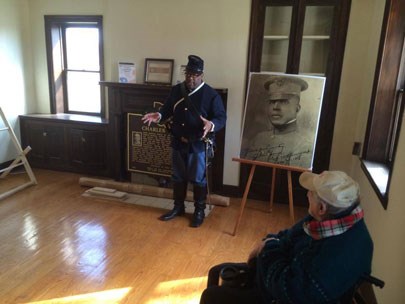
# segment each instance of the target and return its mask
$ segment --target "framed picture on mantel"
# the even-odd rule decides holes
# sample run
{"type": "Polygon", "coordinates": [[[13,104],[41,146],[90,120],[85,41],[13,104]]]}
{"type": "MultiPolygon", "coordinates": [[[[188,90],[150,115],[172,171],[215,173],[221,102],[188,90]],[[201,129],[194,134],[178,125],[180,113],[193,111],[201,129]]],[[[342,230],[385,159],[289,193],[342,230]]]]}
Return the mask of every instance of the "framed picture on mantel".
{"type": "Polygon", "coordinates": [[[173,59],[161,59],[145,58],[145,65],[144,82],[151,84],[157,84],[170,85],[172,84],[172,80],[174,61],[173,59]]]}

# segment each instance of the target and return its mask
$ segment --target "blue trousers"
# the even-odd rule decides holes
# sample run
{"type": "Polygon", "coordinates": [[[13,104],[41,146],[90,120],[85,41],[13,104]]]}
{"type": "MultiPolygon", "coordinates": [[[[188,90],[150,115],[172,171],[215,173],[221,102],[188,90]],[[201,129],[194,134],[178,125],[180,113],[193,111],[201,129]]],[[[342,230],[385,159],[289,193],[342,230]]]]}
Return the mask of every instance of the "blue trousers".
{"type": "Polygon", "coordinates": [[[179,150],[172,149],[172,171],[173,169],[172,178],[173,182],[190,182],[198,186],[202,187],[206,186],[207,182],[206,177],[206,166],[205,151],[196,153],[194,152],[190,152],[188,145],[184,148],[179,150]]]}

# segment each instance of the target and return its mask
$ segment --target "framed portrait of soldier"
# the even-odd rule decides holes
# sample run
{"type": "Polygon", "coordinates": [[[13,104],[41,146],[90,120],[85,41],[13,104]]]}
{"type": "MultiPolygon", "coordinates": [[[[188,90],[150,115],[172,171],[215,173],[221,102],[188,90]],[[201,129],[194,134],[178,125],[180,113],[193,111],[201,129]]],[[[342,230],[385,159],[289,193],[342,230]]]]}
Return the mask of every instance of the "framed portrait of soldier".
{"type": "Polygon", "coordinates": [[[312,169],[317,133],[325,83],[325,77],[260,72],[262,73],[250,73],[243,123],[240,154],[240,158],[257,161],[284,165],[308,169],[312,169]]]}

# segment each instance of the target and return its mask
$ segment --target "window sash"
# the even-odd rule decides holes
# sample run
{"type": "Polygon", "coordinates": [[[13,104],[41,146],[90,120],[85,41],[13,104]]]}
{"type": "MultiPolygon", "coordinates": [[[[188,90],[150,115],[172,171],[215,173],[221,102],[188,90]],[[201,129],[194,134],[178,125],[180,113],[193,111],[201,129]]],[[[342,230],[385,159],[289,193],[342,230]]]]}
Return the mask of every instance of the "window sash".
{"type": "Polygon", "coordinates": [[[100,113],[101,109],[99,99],[100,101],[100,89],[99,85],[100,77],[100,72],[79,71],[75,71],[67,70],[66,73],[66,84],[67,92],[68,108],[68,112],[81,112],[90,114],[91,113],[100,113]]]}
{"type": "Polygon", "coordinates": [[[395,154],[398,142],[404,108],[403,95],[403,91],[405,83],[405,42],[403,30],[405,27],[405,2],[402,0],[387,0],[382,28],[373,89],[365,139],[364,149],[362,155],[362,167],[371,184],[385,209],[387,209],[389,189],[395,158],[395,154]]]}

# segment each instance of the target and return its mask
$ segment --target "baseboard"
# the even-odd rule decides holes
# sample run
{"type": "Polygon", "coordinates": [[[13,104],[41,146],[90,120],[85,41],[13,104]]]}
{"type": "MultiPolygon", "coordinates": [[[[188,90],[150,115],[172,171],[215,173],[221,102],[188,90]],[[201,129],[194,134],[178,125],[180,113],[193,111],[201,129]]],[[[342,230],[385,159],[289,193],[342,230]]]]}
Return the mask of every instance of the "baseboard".
{"type": "Polygon", "coordinates": [[[242,193],[239,186],[223,185],[220,191],[215,191],[215,195],[216,194],[229,197],[242,197],[242,193]]]}

